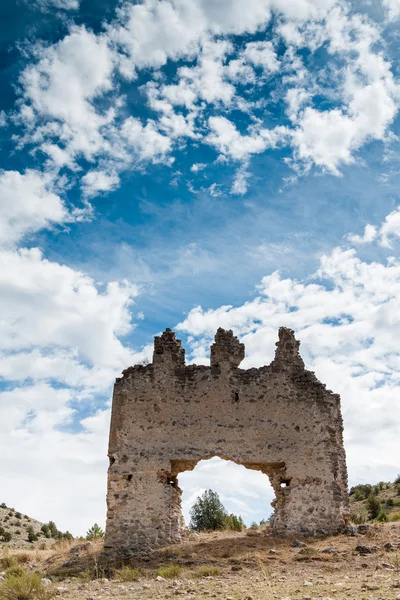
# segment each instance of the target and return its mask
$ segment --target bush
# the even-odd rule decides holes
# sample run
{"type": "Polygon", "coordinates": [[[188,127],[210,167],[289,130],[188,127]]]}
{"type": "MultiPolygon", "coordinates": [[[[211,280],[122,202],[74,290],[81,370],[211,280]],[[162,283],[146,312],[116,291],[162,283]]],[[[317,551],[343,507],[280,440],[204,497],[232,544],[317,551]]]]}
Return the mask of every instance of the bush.
{"type": "Polygon", "coordinates": [[[59,533],[58,529],[55,523],[56,522],[50,521],[49,522],[47,525],[51,533],[51,537],[53,538],[57,538],[59,533]]]}
{"type": "Polygon", "coordinates": [[[352,513],[351,516],[351,522],[357,525],[365,523],[365,516],[359,513],[352,513]]]}
{"type": "Polygon", "coordinates": [[[86,535],[86,539],[89,540],[94,540],[99,539],[104,537],[104,532],[100,526],[96,523],[87,531],[86,535]]]}
{"type": "Polygon", "coordinates": [[[28,541],[28,542],[32,543],[38,540],[38,536],[35,532],[32,526],[29,526],[27,531],[28,535],[27,539],[28,541]]]}
{"type": "Polygon", "coordinates": [[[114,574],[117,579],[125,582],[137,580],[141,576],[141,572],[139,570],[132,568],[128,566],[125,566],[120,569],[115,570],[114,574]]]}
{"type": "Polygon", "coordinates": [[[0,504],[0,507],[4,509],[7,509],[7,506],[4,502],[0,504]]]}
{"type": "Polygon", "coordinates": [[[394,502],[393,498],[389,498],[386,502],[386,504],[388,507],[392,507],[394,506],[394,502]]]}
{"type": "Polygon", "coordinates": [[[246,527],[243,521],[241,516],[237,516],[233,514],[231,514],[227,517],[226,517],[224,525],[224,529],[226,529],[232,531],[243,531],[246,527]]]}
{"type": "Polygon", "coordinates": [[[22,518],[22,514],[20,512],[16,512],[15,514],[15,518],[20,519],[22,518]]]}
{"type": "Polygon", "coordinates": [[[367,502],[367,504],[368,516],[370,520],[376,519],[381,510],[381,504],[380,502],[372,492],[368,497],[367,502]]]}
{"type": "Polygon", "coordinates": [[[44,534],[46,538],[51,538],[51,531],[48,525],[47,524],[43,524],[41,528],[42,533],[44,534]]]}
{"type": "Polygon", "coordinates": [[[0,527],[0,541],[7,542],[11,541],[12,537],[12,533],[6,530],[1,526],[0,527]]]}
{"type": "Polygon", "coordinates": [[[372,486],[369,484],[361,484],[356,486],[355,486],[350,489],[349,495],[354,497],[355,500],[363,500],[367,499],[369,495],[370,495],[372,490],[372,486]]]}
{"type": "Polygon", "coordinates": [[[157,575],[167,579],[172,579],[180,576],[182,570],[180,566],[175,564],[170,564],[172,565],[160,566],[157,570],[157,575]]]}
{"type": "Polygon", "coordinates": [[[23,575],[25,572],[25,570],[23,566],[19,564],[15,564],[17,565],[12,566],[7,569],[5,573],[6,577],[13,575],[23,575]]]}
{"type": "Polygon", "coordinates": [[[209,489],[199,496],[190,511],[190,528],[196,531],[200,531],[223,530],[228,516],[227,512],[221,502],[217,493],[209,489]]]}
{"type": "Polygon", "coordinates": [[[395,479],[394,482],[396,484],[400,484],[400,472],[395,479]]]}
{"type": "Polygon", "coordinates": [[[376,518],[377,521],[384,522],[388,521],[388,517],[387,513],[384,510],[380,510],[380,511],[376,518]]]}
{"type": "Polygon", "coordinates": [[[25,571],[21,574],[18,574],[7,576],[0,586],[0,600],[47,600],[54,596],[54,591],[43,585],[41,577],[38,573],[29,573],[25,571]]]}
{"type": "Polygon", "coordinates": [[[216,576],[220,575],[221,571],[220,567],[216,566],[211,566],[203,565],[205,566],[200,566],[195,569],[194,572],[194,576],[199,578],[212,576],[216,576]]]}
{"type": "Polygon", "coordinates": [[[400,512],[397,512],[392,514],[388,517],[390,522],[395,522],[400,521],[400,512]]]}

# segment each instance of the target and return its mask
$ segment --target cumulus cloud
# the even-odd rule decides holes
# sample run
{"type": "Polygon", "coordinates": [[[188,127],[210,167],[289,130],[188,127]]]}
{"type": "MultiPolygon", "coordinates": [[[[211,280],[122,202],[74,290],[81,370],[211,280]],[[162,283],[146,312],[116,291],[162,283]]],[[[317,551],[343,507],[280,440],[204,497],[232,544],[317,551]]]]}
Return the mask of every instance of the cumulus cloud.
{"type": "Polygon", "coordinates": [[[119,186],[119,176],[115,173],[107,173],[101,170],[93,170],[85,174],[82,178],[82,185],[84,193],[87,197],[96,196],[100,192],[107,192],[113,190],[119,186]]]}
{"type": "Polygon", "coordinates": [[[14,171],[0,171],[0,244],[12,244],[18,241],[24,236],[40,229],[65,222],[72,219],[59,195],[53,190],[54,184],[52,179],[49,175],[33,170],[27,170],[24,174],[14,171]]]}
{"type": "Polygon", "coordinates": [[[382,2],[383,6],[386,11],[386,14],[389,20],[394,20],[400,17],[400,0],[382,0],[382,2]]]}

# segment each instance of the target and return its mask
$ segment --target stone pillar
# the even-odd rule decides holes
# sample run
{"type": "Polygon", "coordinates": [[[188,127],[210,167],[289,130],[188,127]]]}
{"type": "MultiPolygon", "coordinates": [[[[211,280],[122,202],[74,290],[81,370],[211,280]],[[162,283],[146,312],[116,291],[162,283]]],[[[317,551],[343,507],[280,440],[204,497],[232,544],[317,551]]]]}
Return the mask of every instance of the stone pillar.
{"type": "Polygon", "coordinates": [[[188,533],[181,510],[181,491],[178,486],[176,478],[170,476],[167,471],[160,466],[148,463],[138,464],[131,473],[126,473],[126,468],[116,462],[109,468],[109,477],[107,503],[107,524],[105,540],[105,548],[121,549],[125,553],[128,548],[135,552],[147,552],[153,548],[183,541],[188,533]]]}
{"type": "Polygon", "coordinates": [[[219,327],[215,336],[215,341],[212,345],[210,351],[210,363],[212,368],[225,368],[232,369],[238,367],[244,358],[245,356],[245,348],[244,344],[239,342],[238,338],[234,336],[232,330],[225,330],[219,327]]]}

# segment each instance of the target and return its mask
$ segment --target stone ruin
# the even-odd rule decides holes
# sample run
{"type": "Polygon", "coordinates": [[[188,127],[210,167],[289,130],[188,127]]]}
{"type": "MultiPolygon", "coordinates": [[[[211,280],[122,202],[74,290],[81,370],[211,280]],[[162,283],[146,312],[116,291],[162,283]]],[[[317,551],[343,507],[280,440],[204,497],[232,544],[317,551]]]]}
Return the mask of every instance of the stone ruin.
{"type": "Polygon", "coordinates": [[[216,456],[262,472],[268,476],[276,495],[271,532],[278,535],[296,535],[313,536],[339,533],[345,529],[349,516],[346,463],[343,442],[343,427],[339,395],[333,393],[316,379],[314,372],[306,371],[293,330],[280,328],[275,357],[270,365],[246,370],[238,368],[245,355],[244,345],[231,332],[219,328],[211,348],[210,366],[185,365],[185,350],[169,328],[155,340],[152,364],[131,366],[116,380],[113,398],[109,446],[108,505],[105,547],[116,551],[132,553],[141,552],[183,541],[188,533],[181,510],[181,491],[178,485],[178,473],[193,469],[199,461],[216,456]]]}

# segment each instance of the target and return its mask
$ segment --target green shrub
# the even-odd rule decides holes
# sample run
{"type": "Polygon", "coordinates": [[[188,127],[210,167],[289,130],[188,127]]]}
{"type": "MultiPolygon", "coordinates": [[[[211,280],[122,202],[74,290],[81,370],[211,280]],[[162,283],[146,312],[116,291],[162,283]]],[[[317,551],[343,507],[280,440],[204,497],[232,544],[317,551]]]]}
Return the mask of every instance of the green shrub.
{"type": "Polygon", "coordinates": [[[25,571],[24,567],[20,564],[15,564],[15,565],[8,568],[5,573],[6,575],[6,577],[13,575],[22,575],[26,572],[25,571]]]}
{"type": "Polygon", "coordinates": [[[390,522],[395,522],[400,521],[400,512],[397,512],[392,514],[388,517],[390,522]]]}
{"type": "Polygon", "coordinates": [[[400,484],[400,472],[395,479],[394,482],[396,484],[400,484]]]}
{"type": "Polygon", "coordinates": [[[394,506],[394,502],[393,498],[389,498],[386,502],[386,504],[388,507],[392,507],[394,506]]]}
{"type": "Polygon", "coordinates": [[[351,516],[351,522],[357,525],[365,523],[365,516],[359,513],[352,513],[351,516]]]}
{"type": "Polygon", "coordinates": [[[18,574],[7,576],[0,586],[0,600],[47,600],[53,597],[54,593],[53,589],[43,585],[41,577],[38,573],[29,573],[25,571],[21,574],[18,574]]]}
{"type": "Polygon", "coordinates": [[[87,531],[86,535],[86,539],[89,540],[93,540],[100,539],[104,537],[104,532],[102,528],[96,523],[87,531]]]}
{"type": "Polygon", "coordinates": [[[1,503],[0,507],[4,509],[7,509],[7,505],[3,502],[4,503],[1,503]]]}
{"type": "Polygon", "coordinates": [[[387,513],[383,510],[382,511],[381,509],[376,518],[377,521],[384,522],[388,521],[388,517],[387,513]]]}
{"type": "Polygon", "coordinates": [[[370,495],[372,490],[372,486],[369,484],[359,484],[361,485],[353,486],[350,490],[349,495],[354,497],[356,495],[355,499],[358,500],[363,500],[367,499],[369,495],[370,495]]]}
{"type": "Polygon", "coordinates": [[[212,576],[216,576],[220,575],[221,571],[220,567],[216,566],[212,566],[203,565],[205,566],[200,566],[195,569],[194,572],[194,576],[199,578],[212,576]]]}
{"type": "Polygon", "coordinates": [[[231,513],[230,515],[226,517],[224,524],[224,529],[232,531],[243,531],[246,527],[243,521],[241,516],[237,516],[231,513]]]}
{"type": "Polygon", "coordinates": [[[171,564],[171,565],[160,566],[157,570],[157,575],[162,577],[166,579],[171,579],[176,578],[180,575],[182,570],[180,566],[175,564],[171,564]]]}
{"type": "Polygon", "coordinates": [[[28,538],[28,542],[32,543],[38,540],[38,536],[35,532],[32,526],[29,526],[27,531],[28,535],[27,540],[28,538]]]}
{"type": "Polygon", "coordinates": [[[16,512],[15,514],[15,518],[20,519],[22,518],[22,514],[20,512],[16,512]]]}
{"type": "Polygon", "coordinates": [[[381,504],[380,502],[372,492],[368,497],[367,502],[368,517],[372,520],[377,518],[377,517],[381,510],[381,504]]]}
{"type": "Polygon", "coordinates": [[[137,580],[141,576],[141,572],[139,570],[132,568],[128,566],[125,566],[120,569],[115,570],[114,574],[117,579],[125,582],[137,580]]]}

